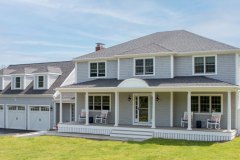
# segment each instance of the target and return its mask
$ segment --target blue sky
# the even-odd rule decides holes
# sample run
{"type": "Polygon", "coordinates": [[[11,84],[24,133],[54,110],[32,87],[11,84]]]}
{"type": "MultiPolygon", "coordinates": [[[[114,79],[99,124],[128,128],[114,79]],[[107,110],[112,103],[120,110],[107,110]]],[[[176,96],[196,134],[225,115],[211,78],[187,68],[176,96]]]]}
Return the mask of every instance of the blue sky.
{"type": "Polygon", "coordinates": [[[0,0],[0,65],[53,61],[70,60],[75,57],[94,51],[95,43],[100,42],[105,43],[107,47],[129,40],[152,33],[162,31],[184,29],[240,48],[240,8],[240,0],[190,0],[151,0],[104,0],[14,0],[0,0]]]}

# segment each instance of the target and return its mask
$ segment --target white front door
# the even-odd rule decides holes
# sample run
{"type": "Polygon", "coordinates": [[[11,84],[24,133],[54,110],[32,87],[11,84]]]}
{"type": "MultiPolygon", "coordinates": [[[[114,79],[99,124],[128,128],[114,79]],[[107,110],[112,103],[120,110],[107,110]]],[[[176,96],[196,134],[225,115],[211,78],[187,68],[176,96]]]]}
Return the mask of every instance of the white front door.
{"type": "Polygon", "coordinates": [[[150,96],[148,95],[135,95],[134,98],[134,124],[140,124],[145,125],[150,124],[150,96]]]}
{"type": "Polygon", "coordinates": [[[4,112],[4,108],[3,105],[0,105],[0,128],[4,128],[4,124],[5,120],[4,122],[5,117],[4,114],[5,116],[4,112]]]}

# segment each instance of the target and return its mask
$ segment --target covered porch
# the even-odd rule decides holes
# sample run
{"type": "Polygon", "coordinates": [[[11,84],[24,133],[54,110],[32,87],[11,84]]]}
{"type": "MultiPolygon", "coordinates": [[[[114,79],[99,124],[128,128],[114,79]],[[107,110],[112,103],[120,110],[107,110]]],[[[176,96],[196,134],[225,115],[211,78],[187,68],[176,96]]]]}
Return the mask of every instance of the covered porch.
{"type": "MultiPolygon", "coordinates": [[[[200,87],[202,88],[188,86],[182,87],[177,86],[157,87],[149,87],[149,82],[148,84],[141,80],[139,81],[130,80],[132,81],[122,81],[115,87],[87,88],[77,87],[78,89],[69,87],[68,89],[60,90],[59,102],[60,114],[58,129],[59,132],[68,132],[94,134],[100,134],[112,136],[119,136],[161,138],[195,140],[208,141],[225,141],[233,139],[236,135],[237,122],[237,118],[235,114],[238,104],[238,93],[232,85],[227,87],[220,85],[211,87],[200,87]],[[217,96],[221,97],[221,104],[220,108],[221,116],[221,130],[209,129],[206,128],[207,119],[211,119],[212,106],[207,107],[206,112],[194,112],[193,116],[193,120],[191,120],[193,106],[192,99],[193,96],[202,96],[206,97],[217,96]],[[109,96],[109,102],[107,124],[101,124],[89,123],[89,117],[95,118],[96,115],[100,114],[102,109],[92,106],[95,102],[91,103],[94,96],[109,96]],[[62,106],[62,94],[70,92],[74,93],[75,103],[75,117],[74,122],[63,123],[62,119],[63,115],[62,106]],[[187,112],[188,120],[185,127],[181,127],[181,119],[183,116],[184,112],[187,112]],[[86,121],[79,123],[79,116],[82,110],[85,110],[86,114],[86,121]],[[196,121],[201,121],[201,128],[196,128],[196,121]]],[[[108,107],[105,103],[105,106],[101,103],[101,107],[108,107]]],[[[211,97],[207,99],[211,102],[211,97]]]]}

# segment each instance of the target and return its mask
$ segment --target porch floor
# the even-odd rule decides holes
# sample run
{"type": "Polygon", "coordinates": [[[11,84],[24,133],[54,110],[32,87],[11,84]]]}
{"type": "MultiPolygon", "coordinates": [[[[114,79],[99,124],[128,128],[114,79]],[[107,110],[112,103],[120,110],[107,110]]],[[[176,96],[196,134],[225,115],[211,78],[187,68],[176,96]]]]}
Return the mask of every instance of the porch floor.
{"type": "MultiPolygon", "coordinates": [[[[164,127],[156,126],[156,128],[152,129],[151,126],[137,125],[127,125],[121,124],[117,127],[114,127],[114,124],[109,124],[111,123],[106,124],[94,123],[89,123],[88,127],[89,126],[98,127],[113,127],[117,129],[118,128],[129,128],[144,129],[148,129],[155,130],[153,129],[168,130],[180,130],[184,131],[187,130],[187,127],[164,127]]],[[[217,132],[230,133],[226,130],[228,129],[215,129],[199,128],[192,128],[191,132],[192,131],[196,131],[211,132],[217,132]]],[[[61,124],[68,125],[75,125],[86,126],[85,123],[79,122],[66,122],[61,124]]],[[[236,132],[237,131],[236,129],[232,129],[231,133],[232,132],[236,132]]]]}

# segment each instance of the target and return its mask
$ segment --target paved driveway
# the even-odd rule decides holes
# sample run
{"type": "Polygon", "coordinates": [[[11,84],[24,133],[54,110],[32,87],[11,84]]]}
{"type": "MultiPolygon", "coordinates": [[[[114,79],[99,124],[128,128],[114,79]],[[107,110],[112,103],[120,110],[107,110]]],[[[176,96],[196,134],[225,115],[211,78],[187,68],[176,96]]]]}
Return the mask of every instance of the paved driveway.
{"type": "Polygon", "coordinates": [[[34,132],[35,131],[22,130],[8,129],[0,129],[0,136],[9,135],[14,135],[28,133],[34,132]]]}

